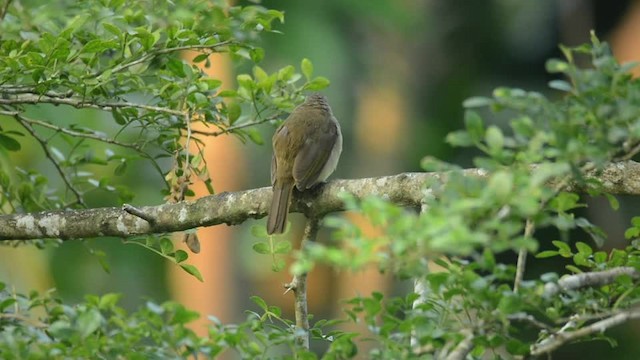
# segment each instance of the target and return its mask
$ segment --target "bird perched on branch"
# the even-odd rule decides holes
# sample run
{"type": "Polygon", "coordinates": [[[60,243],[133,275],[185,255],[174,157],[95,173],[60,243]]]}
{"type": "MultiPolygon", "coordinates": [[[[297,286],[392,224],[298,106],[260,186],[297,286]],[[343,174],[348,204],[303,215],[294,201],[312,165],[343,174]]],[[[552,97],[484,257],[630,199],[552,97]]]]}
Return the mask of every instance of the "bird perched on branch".
{"type": "Polygon", "coordinates": [[[275,234],[284,232],[287,220],[293,187],[303,191],[325,181],[335,170],[342,150],[342,136],[340,126],[333,114],[325,96],[317,92],[308,96],[305,102],[297,107],[276,131],[272,140],[274,153],[272,158],[271,175],[271,181],[273,189],[273,197],[267,221],[267,234],[275,234]]]}

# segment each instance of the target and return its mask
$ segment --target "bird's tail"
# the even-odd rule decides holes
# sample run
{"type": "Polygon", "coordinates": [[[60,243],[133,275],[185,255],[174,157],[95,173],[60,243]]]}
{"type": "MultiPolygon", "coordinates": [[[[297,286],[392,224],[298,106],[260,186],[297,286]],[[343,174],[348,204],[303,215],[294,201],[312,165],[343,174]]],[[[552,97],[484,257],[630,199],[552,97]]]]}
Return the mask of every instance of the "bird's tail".
{"type": "Polygon", "coordinates": [[[280,184],[277,180],[273,186],[273,196],[267,222],[267,231],[269,235],[283,233],[286,225],[290,202],[290,198],[293,190],[293,183],[280,184]]]}

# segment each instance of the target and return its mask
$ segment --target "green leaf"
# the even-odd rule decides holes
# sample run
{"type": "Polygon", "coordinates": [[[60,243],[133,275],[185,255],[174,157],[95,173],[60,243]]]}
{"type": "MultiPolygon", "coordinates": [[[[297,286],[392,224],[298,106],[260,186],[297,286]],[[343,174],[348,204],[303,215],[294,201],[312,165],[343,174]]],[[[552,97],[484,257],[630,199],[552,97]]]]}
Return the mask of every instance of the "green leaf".
{"type": "Polygon", "coordinates": [[[550,73],[561,73],[566,72],[569,68],[570,67],[568,63],[564,61],[556,59],[551,59],[546,62],[546,70],[550,73]]]}
{"type": "Polygon", "coordinates": [[[172,240],[168,238],[164,237],[160,239],[160,249],[163,254],[169,254],[173,252],[174,248],[174,246],[172,240]]]}
{"type": "Polygon", "coordinates": [[[121,162],[118,164],[114,170],[114,175],[118,176],[122,176],[126,171],[128,164],[126,160],[125,159],[121,159],[121,162]]]}
{"type": "Polygon", "coordinates": [[[563,80],[553,80],[548,83],[548,85],[550,88],[566,92],[570,92],[573,91],[573,87],[567,82],[563,80]]]}
{"type": "Polygon", "coordinates": [[[258,296],[251,296],[250,299],[263,310],[266,311],[268,310],[268,306],[264,300],[258,296]]]}
{"type": "Polygon", "coordinates": [[[493,125],[488,127],[485,136],[485,140],[489,148],[491,153],[494,154],[499,152],[503,149],[504,145],[504,136],[501,130],[496,126],[493,125]]]}
{"type": "Polygon", "coordinates": [[[184,70],[184,64],[182,60],[174,58],[170,58],[166,65],[168,70],[174,75],[180,78],[185,78],[186,74],[184,70]]]}
{"type": "Polygon", "coordinates": [[[257,129],[253,128],[250,128],[246,130],[246,132],[249,137],[255,144],[259,145],[263,145],[264,141],[261,134],[257,129]]]}
{"type": "Polygon", "coordinates": [[[304,89],[306,90],[310,90],[314,91],[321,90],[329,86],[330,82],[327,78],[323,77],[317,77],[312,80],[312,81],[305,84],[304,89]]]}
{"type": "Polygon", "coordinates": [[[464,99],[463,106],[466,108],[484,107],[492,104],[493,102],[494,101],[490,98],[486,97],[472,97],[465,100],[464,99]]]}
{"type": "Polygon", "coordinates": [[[278,258],[272,263],[272,271],[275,272],[279,272],[283,270],[286,267],[286,263],[284,259],[278,258]]]}
{"type": "Polygon", "coordinates": [[[559,252],[560,255],[567,258],[572,256],[573,255],[569,246],[569,245],[564,242],[556,240],[555,240],[551,242],[553,243],[552,244],[558,248],[559,252]]]}
{"type": "Polygon", "coordinates": [[[199,281],[204,282],[203,278],[201,274],[198,269],[194,266],[189,264],[180,264],[181,268],[188,273],[192,275],[199,280],[199,281]]]}
{"type": "Polygon", "coordinates": [[[446,142],[453,146],[460,147],[467,147],[473,145],[474,143],[469,133],[465,131],[456,131],[448,133],[445,139],[446,142]]]}
{"type": "Polygon", "coordinates": [[[227,105],[227,114],[229,125],[233,125],[241,115],[241,109],[240,105],[235,102],[232,102],[227,105]]]}
{"type": "Polygon", "coordinates": [[[276,244],[274,251],[274,253],[279,254],[285,254],[289,253],[292,249],[292,246],[290,242],[285,240],[286,241],[281,241],[276,244]]]}
{"type": "Polygon", "coordinates": [[[252,235],[257,238],[267,239],[270,236],[267,234],[266,227],[263,225],[253,225],[250,230],[252,235]]]}
{"type": "Polygon", "coordinates": [[[469,135],[473,142],[478,142],[482,140],[485,135],[485,131],[482,119],[475,111],[466,111],[464,120],[466,129],[469,135]]]}
{"type": "Polygon", "coordinates": [[[587,257],[589,256],[593,253],[593,249],[587,244],[583,242],[577,242],[576,245],[576,247],[579,253],[582,254],[587,257]]]}
{"type": "Polygon", "coordinates": [[[311,78],[313,73],[313,65],[309,59],[305,58],[303,58],[301,62],[301,70],[303,74],[307,80],[308,82],[311,78]]]}
{"type": "Polygon", "coordinates": [[[102,296],[101,295],[98,305],[99,309],[106,310],[111,308],[115,306],[118,302],[122,296],[121,294],[112,293],[108,293],[102,296]]]}
{"type": "Polygon", "coordinates": [[[605,197],[607,198],[612,209],[617,211],[619,208],[620,207],[619,202],[615,196],[611,194],[607,193],[604,193],[605,197]]]}
{"type": "Polygon", "coordinates": [[[260,254],[269,254],[270,252],[270,247],[268,243],[264,242],[253,243],[252,249],[256,252],[260,254]]]}
{"type": "Polygon", "coordinates": [[[77,326],[79,331],[82,338],[85,338],[90,335],[97,330],[100,326],[103,320],[101,313],[96,309],[90,309],[78,315],[77,322],[77,326]]]}
{"type": "Polygon", "coordinates": [[[177,262],[175,263],[180,263],[188,259],[188,254],[186,251],[182,250],[176,250],[176,252],[174,254],[174,260],[177,262]]]}
{"type": "Polygon", "coordinates": [[[557,251],[551,250],[547,250],[539,253],[534,257],[539,258],[547,258],[559,255],[559,252],[557,251]]]}
{"type": "Polygon", "coordinates": [[[8,136],[4,133],[0,133],[0,145],[9,151],[18,151],[22,148],[21,147],[20,143],[12,137],[8,136]]]}

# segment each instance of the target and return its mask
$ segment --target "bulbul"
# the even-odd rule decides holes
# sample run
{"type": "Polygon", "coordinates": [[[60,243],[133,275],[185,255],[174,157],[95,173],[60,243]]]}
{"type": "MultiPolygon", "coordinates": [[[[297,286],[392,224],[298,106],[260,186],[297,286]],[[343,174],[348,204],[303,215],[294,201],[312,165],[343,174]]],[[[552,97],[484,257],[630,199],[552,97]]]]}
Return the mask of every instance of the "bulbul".
{"type": "Polygon", "coordinates": [[[321,94],[316,93],[308,96],[305,102],[297,107],[276,131],[272,139],[273,151],[271,170],[271,181],[273,189],[273,196],[267,222],[267,234],[275,234],[284,232],[287,219],[292,191],[294,186],[301,191],[308,189],[324,181],[332,174],[336,167],[342,150],[342,136],[340,126],[333,114],[325,96],[321,94]]]}

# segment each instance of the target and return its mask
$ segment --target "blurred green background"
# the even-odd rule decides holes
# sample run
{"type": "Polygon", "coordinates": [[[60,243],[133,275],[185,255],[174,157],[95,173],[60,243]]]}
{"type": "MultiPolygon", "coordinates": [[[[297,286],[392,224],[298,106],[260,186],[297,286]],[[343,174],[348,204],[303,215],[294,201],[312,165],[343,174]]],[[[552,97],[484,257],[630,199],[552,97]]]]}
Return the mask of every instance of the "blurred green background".
{"type": "MultiPolygon", "coordinates": [[[[420,170],[419,163],[423,156],[430,155],[469,167],[474,153],[451,148],[443,141],[447,133],[461,127],[463,116],[462,101],[469,96],[488,95],[497,86],[519,87],[558,97],[546,87],[551,78],[545,71],[544,62],[551,57],[560,57],[557,44],[577,45],[588,41],[589,31],[594,28],[600,38],[612,42],[614,53],[625,61],[640,53],[640,42],[630,41],[640,36],[629,23],[639,19],[640,6],[637,1],[601,1],[558,0],[520,1],[498,0],[489,1],[347,0],[300,1],[263,1],[264,6],[286,11],[286,22],[278,28],[283,34],[265,34],[262,41],[267,53],[261,66],[270,71],[289,64],[298,65],[304,56],[312,60],[317,74],[329,78],[332,84],[326,92],[334,112],[342,125],[345,141],[343,155],[334,178],[359,178],[420,170]]],[[[175,297],[220,297],[234,299],[206,311],[228,322],[244,319],[243,309],[252,307],[249,296],[258,295],[291,313],[291,296],[282,296],[281,284],[288,281],[288,273],[271,273],[270,258],[253,253],[250,226],[263,222],[252,221],[233,229],[222,256],[231,259],[212,271],[222,272],[229,281],[223,284],[204,280],[209,293],[180,294],[168,279],[172,266],[153,254],[139,247],[123,245],[118,238],[68,242],[56,249],[46,251],[2,249],[0,267],[1,280],[16,284],[17,290],[57,288],[59,295],[69,302],[79,301],[88,293],[120,292],[124,294],[123,303],[132,309],[149,299],[160,301],[175,297]],[[105,273],[91,250],[105,250],[112,273],[105,273]]],[[[352,277],[319,268],[310,280],[310,305],[317,318],[339,315],[339,298],[355,295],[352,277]]],[[[621,342],[612,350],[606,342],[582,343],[566,347],[556,355],[561,359],[598,358],[606,355],[621,359],[635,359],[640,353],[640,321],[613,330],[621,342]]],[[[241,171],[234,189],[261,187],[269,184],[271,126],[262,125],[260,130],[265,139],[264,147],[251,144],[241,147],[241,171]]],[[[586,212],[589,218],[610,234],[611,242],[606,246],[622,246],[622,234],[639,201],[622,197],[620,212],[612,213],[601,199],[592,199],[586,212]]],[[[162,185],[155,173],[142,166],[127,172],[120,180],[135,192],[134,204],[158,204],[164,201],[157,190],[162,185]]],[[[408,290],[408,285],[371,273],[357,274],[363,286],[390,292],[408,290]]],[[[99,121],[103,114],[85,111],[43,108],[43,113],[67,118],[81,116],[88,121],[99,121]]],[[[32,153],[23,155],[24,167],[41,167],[50,171],[53,182],[56,175],[41,158],[39,148],[31,147],[32,153]]],[[[564,265],[552,262],[536,262],[544,266],[529,268],[526,276],[535,276],[548,271],[562,271],[564,265]]],[[[96,193],[91,206],[117,206],[114,200],[96,193]]],[[[203,245],[215,253],[219,238],[201,238],[203,245]]],[[[489,120],[504,126],[506,118],[492,116],[489,120]]],[[[233,72],[250,71],[250,66],[240,64],[233,72]]],[[[212,172],[233,171],[234,167],[218,168],[213,165],[212,172]]],[[[301,217],[294,216],[294,233],[301,224],[301,217]]],[[[515,255],[506,254],[503,260],[515,262],[515,255]]],[[[219,256],[201,260],[217,264],[219,256]]],[[[555,235],[541,232],[539,238],[555,235]]],[[[200,256],[211,256],[205,250],[200,256]]]]}

